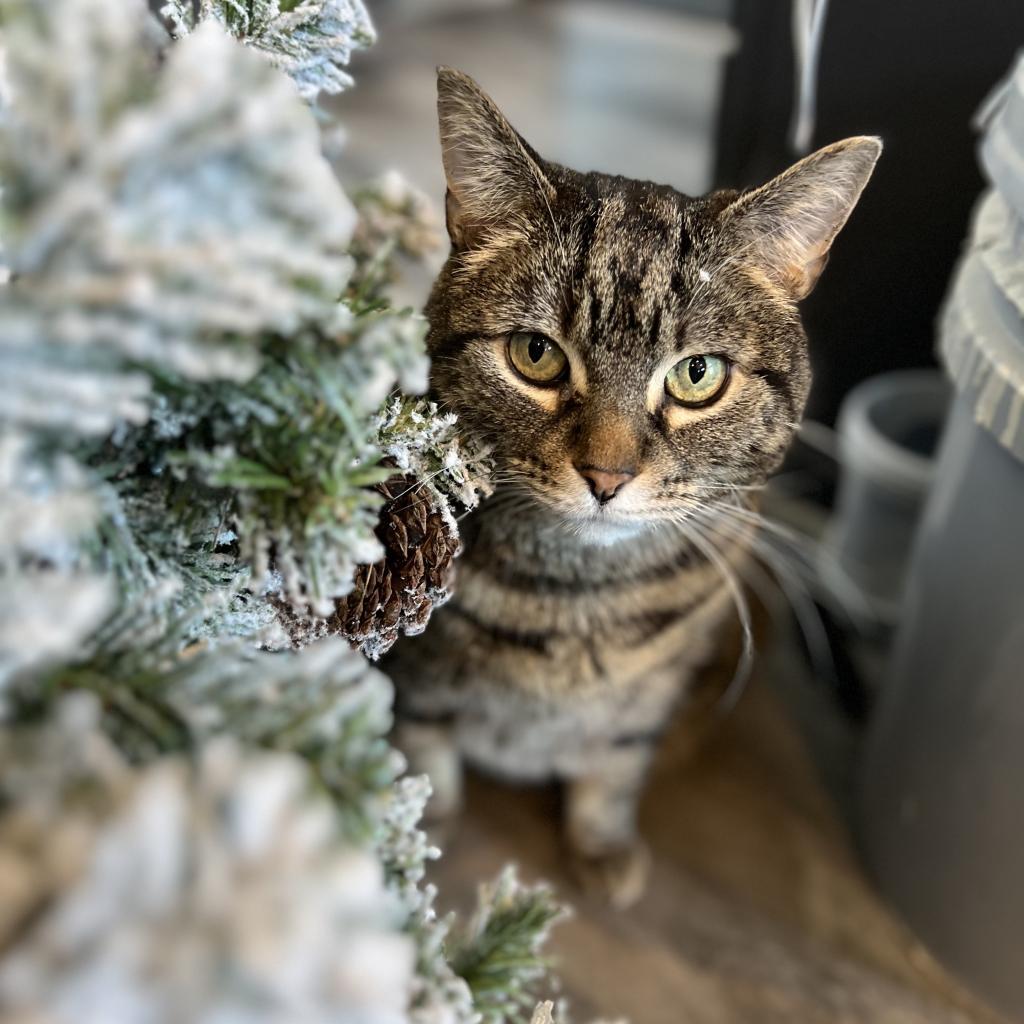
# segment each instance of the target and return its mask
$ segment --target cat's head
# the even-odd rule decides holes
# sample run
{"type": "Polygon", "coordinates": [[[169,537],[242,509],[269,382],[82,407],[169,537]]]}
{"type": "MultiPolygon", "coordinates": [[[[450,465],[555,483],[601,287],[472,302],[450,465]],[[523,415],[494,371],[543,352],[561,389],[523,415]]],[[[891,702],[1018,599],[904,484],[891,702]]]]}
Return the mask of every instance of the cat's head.
{"type": "Polygon", "coordinates": [[[810,292],[826,261],[830,245],[855,205],[882,149],[877,138],[850,138],[814,153],[759,189],[690,198],[668,187],[596,173],[581,174],[539,158],[470,77],[442,68],[438,79],[440,131],[448,187],[446,211],[452,249],[427,306],[433,387],[438,397],[458,414],[463,430],[492,445],[500,477],[596,539],[610,538],[643,524],[674,519],[695,497],[720,498],[726,486],[759,484],[780,463],[802,413],[811,381],[806,342],[795,304],[810,292]]]}

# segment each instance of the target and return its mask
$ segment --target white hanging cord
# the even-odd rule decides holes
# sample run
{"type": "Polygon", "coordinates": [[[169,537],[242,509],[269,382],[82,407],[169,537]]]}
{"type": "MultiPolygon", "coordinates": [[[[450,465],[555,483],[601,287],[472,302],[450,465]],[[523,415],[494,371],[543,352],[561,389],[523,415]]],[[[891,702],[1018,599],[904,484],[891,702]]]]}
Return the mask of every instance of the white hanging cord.
{"type": "Polygon", "coordinates": [[[828,0],[792,0],[792,27],[796,75],[795,101],[790,134],[790,144],[796,154],[804,154],[809,150],[812,143],[816,117],[818,66],[828,4],[828,0]]]}

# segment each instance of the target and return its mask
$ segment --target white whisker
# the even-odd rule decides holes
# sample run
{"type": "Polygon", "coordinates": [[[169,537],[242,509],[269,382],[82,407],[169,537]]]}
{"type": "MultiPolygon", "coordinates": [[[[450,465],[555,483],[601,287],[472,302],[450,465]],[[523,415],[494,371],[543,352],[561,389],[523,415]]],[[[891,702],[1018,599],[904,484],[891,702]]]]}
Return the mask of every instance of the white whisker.
{"type": "Polygon", "coordinates": [[[776,549],[759,536],[740,533],[740,524],[730,519],[728,513],[735,510],[718,508],[716,517],[708,520],[718,529],[723,529],[735,537],[739,536],[749,544],[752,552],[764,562],[770,572],[762,575],[769,579],[774,578],[775,585],[785,598],[793,612],[797,625],[807,644],[812,664],[816,675],[835,678],[837,673],[830,643],[819,613],[807,588],[776,549]]]}
{"type": "Polygon", "coordinates": [[[742,633],[742,648],[732,679],[716,702],[715,713],[724,718],[732,711],[746,687],[753,669],[755,650],[750,609],[736,572],[715,545],[711,537],[699,526],[697,517],[684,510],[681,515],[673,518],[674,524],[683,534],[716,568],[721,575],[728,589],[739,619],[742,633]]]}

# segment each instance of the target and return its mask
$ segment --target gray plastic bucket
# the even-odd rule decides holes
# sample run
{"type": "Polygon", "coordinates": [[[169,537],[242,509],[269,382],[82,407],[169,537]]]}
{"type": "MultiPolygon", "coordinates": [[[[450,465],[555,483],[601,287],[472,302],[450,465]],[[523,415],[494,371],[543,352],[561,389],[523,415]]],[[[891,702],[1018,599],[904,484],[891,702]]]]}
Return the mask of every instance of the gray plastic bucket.
{"type": "Polygon", "coordinates": [[[840,465],[842,469],[835,514],[830,525],[820,571],[828,585],[863,631],[894,626],[898,620],[905,573],[919,516],[933,476],[935,450],[947,410],[951,388],[940,370],[909,370],[879,375],[860,384],[844,400],[838,423],[840,465]]]}
{"type": "Polygon", "coordinates": [[[862,832],[865,850],[880,887],[935,952],[982,995],[1017,1019],[1024,1019],[1024,318],[1014,296],[996,282],[1001,267],[1003,283],[1021,281],[1022,265],[1011,265],[986,230],[1012,241],[1015,225],[986,224],[986,216],[1004,200],[987,200],[979,210],[972,250],[960,267],[944,313],[940,354],[958,393],[944,435],[910,568],[888,677],[881,693],[866,752],[862,832]]]}

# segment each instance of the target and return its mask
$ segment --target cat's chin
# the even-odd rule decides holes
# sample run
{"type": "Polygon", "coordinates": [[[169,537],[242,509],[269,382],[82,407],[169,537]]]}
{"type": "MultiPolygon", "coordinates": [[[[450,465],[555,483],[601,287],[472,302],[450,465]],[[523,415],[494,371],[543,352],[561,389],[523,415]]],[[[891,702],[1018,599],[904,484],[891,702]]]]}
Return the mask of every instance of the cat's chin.
{"type": "Polygon", "coordinates": [[[572,533],[581,543],[596,546],[609,546],[632,539],[645,531],[650,525],[642,520],[616,519],[600,513],[590,516],[580,517],[571,523],[572,533]]]}

